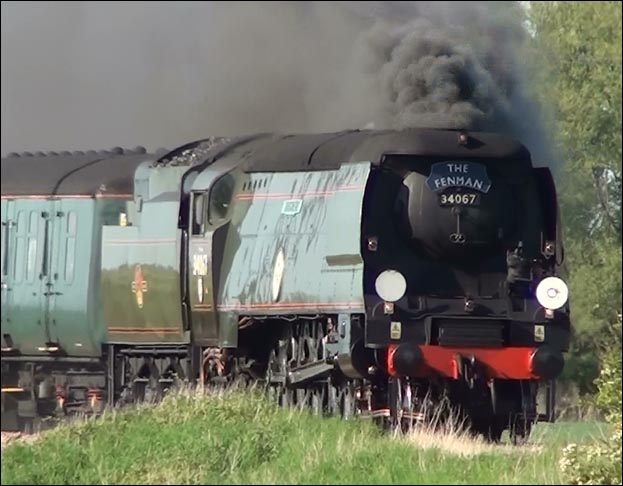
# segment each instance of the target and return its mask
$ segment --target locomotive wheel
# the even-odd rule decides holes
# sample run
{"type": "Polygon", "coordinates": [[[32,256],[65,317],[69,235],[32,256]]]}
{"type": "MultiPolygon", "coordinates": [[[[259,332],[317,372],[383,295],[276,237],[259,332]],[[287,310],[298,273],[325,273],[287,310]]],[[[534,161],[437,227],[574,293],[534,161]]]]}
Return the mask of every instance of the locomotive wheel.
{"type": "Polygon", "coordinates": [[[275,385],[272,382],[273,377],[279,374],[279,363],[277,357],[277,353],[275,349],[271,349],[267,363],[267,367],[265,379],[266,392],[270,401],[273,402],[279,403],[281,390],[281,386],[275,385]]]}
{"type": "Polygon", "coordinates": [[[271,385],[270,384],[274,376],[279,374],[280,371],[279,366],[279,362],[277,356],[278,350],[272,349],[269,354],[267,362],[266,377],[265,377],[267,385],[271,385]]]}
{"type": "Polygon", "coordinates": [[[275,399],[279,405],[285,408],[291,406],[295,400],[294,390],[287,387],[285,383],[285,378],[294,358],[294,349],[296,345],[292,337],[291,330],[287,329],[281,337],[279,338],[274,347],[270,352],[268,357],[265,377],[269,395],[271,399],[275,399]],[[283,382],[275,382],[276,378],[280,378],[283,382]]]}
{"type": "Polygon", "coordinates": [[[140,402],[153,403],[159,401],[162,397],[163,392],[162,387],[157,377],[152,375],[148,377],[147,382],[135,382],[133,388],[133,397],[135,403],[142,403],[140,402]]]}
{"type": "Polygon", "coordinates": [[[345,383],[341,388],[340,393],[340,409],[342,418],[347,419],[345,420],[351,419],[355,416],[356,408],[356,402],[352,387],[349,383],[345,383]]]}
{"type": "Polygon", "coordinates": [[[485,440],[495,443],[499,443],[505,427],[506,422],[500,419],[494,419],[480,419],[472,422],[471,431],[473,435],[482,435],[485,440]]]}
{"type": "Polygon", "coordinates": [[[18,415],[17,400],[10,395],[3,393],[2,396],[2,405],[1,426],[3,431],[20,431],[20,420],[18,415]]]}
{"type": "Polygon", "coordinates": [[[522,445],[526,443],[530,435],[532,426],[532,422],[528,420],[524,415],[518,415],[513,419],[509,428],[510,441],[514,445],[522,445]]]}
{"type": "Polygon", "coordinates": [[[296,388],[294,391],[295,401],[295,405],[301,410],[307,407],[310,401],[310,391],[305,388],[296,388]]]}
{"type": "Polygon", "coordinates": [[[316,359],[325,359],[328,355],[326,347],[325,334],[322,323],[318,322],[313,326],[314,333],[312,337],[315,342],[315,353],[316,359]]]}
{"type": "Polygon", "coordinates": [[[390,429],[396,430],[400,428],[403,414],[402,405],[402,380],[399,378],[390,378],[388,381],[388,401],[390,413],[389,422],[390,429]]]}
{"type": "Polygon", "coordinates": [[[403,417],[401,423],[402,427],[402,431],[406,433],[413,429],[414,421],[414,403],[413,388],[409,381],[405,379],[404,397],[402,405],[404,414],[407,417],[403,417]]]}
{"type": "Polygon", "coordinates": [[[163,387],[163,392],[167,392],[170,390],[179,390],[183,389],[187,381],[186,375],[183,368],[179,362],[180,361],[175,362],[170,364],[164,374],[167,377],[171,378],[171,383],[167,387],[163,387]]]}
{"type": "Polygon", "coordinates": [[[330,416],[338,416],[340,412],[339,397],[339,390],[337,386],[333,384],[332,380],[330,379],[327,384],[327,411],[330,416]]]}
{"type": "Polygon", "coordinates": [[[157,402],[162,399],[163,391],[161,384],[156,376],[151,375],[147,384],[144,391],[144,400],[148,403],[153,403],[157,402]]]}
{"type": "Polygon", "coordinates": [[[325,396],[324,389],[320,387],[314,387],[311,392],[311,409],[313,414],[317,416],[321,416],[323,412],[324,400],[325,396]]]}
{"type": "Polygon", "coordinates": [[[336,416],[351,420],[356,414],[358,402],[355,396],[355,389],[352,383],[332,376],[322,381],[311,380],[289,385],[287,379],[291,370],[316,362],[326,357],[327,353],[324,340],[324,328],[322,324],[317,322],[306,322],[290,327],[284,327],[279,339],[269,353],[267,359],[265,378],[268,394],[283,407],[294,406],[302,410],[307,408],[314,414],[336,416]]]}

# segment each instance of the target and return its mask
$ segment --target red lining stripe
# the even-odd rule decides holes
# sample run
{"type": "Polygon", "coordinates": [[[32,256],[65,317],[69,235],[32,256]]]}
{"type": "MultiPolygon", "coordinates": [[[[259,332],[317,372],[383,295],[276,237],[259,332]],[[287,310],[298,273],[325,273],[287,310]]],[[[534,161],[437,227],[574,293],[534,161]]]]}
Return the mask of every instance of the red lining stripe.
{"type": "Polygon", "coordinates": [[[298,199],[308,197],[322,197],[333,196],[339,192],[359,192],[366,188],[363,184],[358,186],[342,186],[333,190],[321,191],[312,191],[298,194],[288,193],[243,193],[236,196],[236,200],[270,199],[298,199]]]}
{"type": "Polygon", "coordinates": [[[181,324],[179,328],[175,327],[158,328],[142,327],[135,327],[129,326],[125,327],[108,327],[108,331],[114,333],[122,333],[126,332],[139,333],[155,333],[159,332],[170,333],[177,333],[181,332],[181,324]]]}
{"type": "Polygon", "coordinates": [[[175,239],[154,239],[152,240],[108,240],[104,241],[104,245],[108,245],[112,246],[117,245],[159,245],[175,243],[178,241],[175,239]]]}
{"type": "Polygon", "coordinates": [[[344,309],[354,309],[363,308],[364,304],[363,302],[349,302],[345,303],[293,303],[273,304],[269,303],[255,304],[239,304],[235,305],[231,304],[225,304],[217,307],[219,311],[240,310],[276,310],[305,309],[339,310],[344,309]]]}
{"type": "Polygon", "coordinates": [[[328,306],[326,305],[335,306],[342,306],[363,305],[363,302],[356,302],[352,302],[320,303],[307,302],[309,303],[288,302],[280,303],[271,303],[239,304],[222,304],[223,307],[237,306],[252,307],[279,306],[328,306]]]}
{"type": "Polygon", "coordinates": [[[39,200],[44,199],[51,199],[55,200],[62,199],[132,199],[134,194],[107,194],[85,195],[73,194],[75,195],[2,195],[0,199],[35,199],[39,200]]]}
{"type": "Polygon", "coordinates": [[[196,305],[191,308],[195,311],[199,311],[202,312],[211,311],[213,310],[213,306],[211,305],[196,305]]]}
{"type": "Polygon", "coordinates": [[[178,330],[174,331],[169,331],[151,330],[147,331],[129,330],[119,330],[113,331],[109,330],[110,335],[111,334],[181,334],[181,331],[178,330]]]}

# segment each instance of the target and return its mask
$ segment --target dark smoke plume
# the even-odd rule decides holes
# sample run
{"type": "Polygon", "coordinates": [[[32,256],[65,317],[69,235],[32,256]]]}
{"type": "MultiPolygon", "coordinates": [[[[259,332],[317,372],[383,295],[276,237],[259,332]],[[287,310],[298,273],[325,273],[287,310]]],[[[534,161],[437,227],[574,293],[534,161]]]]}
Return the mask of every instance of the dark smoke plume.
{"type": "Polygon", "coordinates": [[[362,35],[359,47],[360,61],[370,81],[369,90],[376,103],[370,116],[377,126],[399,128],[413,127],[462,128],[502,132],[518,136],[536,153],[537,158],[548,157],[546,140],[541,125],[537,108],[527,95],[528,77],[520,59],[529,37],[523,23],[524,14],[520,6],[512,2],[392,2],[375,3],[357,2],[350,7],[368,11],[376,20],[373,26],[362,35]]]}
{"type": "Polygon", "coordinates": [[[545,145],[537,114],[524,91],[527,85],[519,54],[527,38],[521,6],[512,2],[292,2],[50,3],[21,4],[2,2],[2,150],[83,149],[121,145],[174,146],[199,138],[275,130],[291,132],[327,131],[372,126],[376,128],[431,127],[459,127],[500,131],[519,136],[531,150],[542,153],[545,145]]]}

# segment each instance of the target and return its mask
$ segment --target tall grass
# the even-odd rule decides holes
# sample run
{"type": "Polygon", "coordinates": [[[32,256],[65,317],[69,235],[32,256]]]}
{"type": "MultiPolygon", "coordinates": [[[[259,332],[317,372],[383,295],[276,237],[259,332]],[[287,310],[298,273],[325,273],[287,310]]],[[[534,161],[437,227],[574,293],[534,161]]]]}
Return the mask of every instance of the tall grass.
{"type": "Polygon", "coordinates": [[[284,410],[269,402],[258,392],[231,391],[209,394],[184,392],[170,395],[158,406],[141,406],[107,413],[101,418],[84,420],[43,433],[31,444],[12,443],[2,453],[2,484],[550,484],[562,482],[556,467],[560,447],[546,447],[557,442],[555,428],[537,436],[536,442],[521,448],[491,445],[451,430],[444,431],[423,429],[406,435],[392,436],[361,420],[322,419],[300,410],[284,410]]]}

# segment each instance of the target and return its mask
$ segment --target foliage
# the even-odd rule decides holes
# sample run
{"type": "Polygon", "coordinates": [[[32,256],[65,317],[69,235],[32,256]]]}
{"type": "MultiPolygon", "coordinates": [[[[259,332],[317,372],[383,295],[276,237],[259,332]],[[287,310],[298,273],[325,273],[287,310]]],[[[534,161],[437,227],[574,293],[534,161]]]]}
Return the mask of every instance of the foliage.
{"type": "Polygon", "coordinates": [[[620,315],[622,304],[621,265],[622,63],[622,6],[620,2],[531,2],[529,12],[530,28],[535,33],[533,46],[537,61],[536,94],[543,105],[551,108],[550,125],[557,151],[564,162],[556,170],[567,251],[566,261],[570,276],[571,306],[575,335],[563,378],[573,380],[582,392],[593,392],[596,384],[598,392],[594,402],[603,409],[614,426],[614,436],[587,445],[569,444],[564,450],[560,464],[567,480],[574,484],[621,484],[621,337],[620,324],[612,331],[613,310],[620,315]]]}
{"type": "Polygon", "coordinates": [[[597,350],[609,339],[608,331],[613,309],[620,312],[622,306],[621,261],[622,74],[622,9],[621,2],[530,2],[528,16],[534,36],[532,51],[536,66],[532,66],[535,95],[544,107],[549,108],[549,125],[556,151],[562,161],[555,170],[565,235],[566,265],[569,275],[572,317],[575,332],[574,343],[569,356],[565,377],[571,377],[584,393],[594,391],[593,381],[599,369],[597,350]]]}
{"type": "MultiPolygon", "coordinates": [[[[581,397],[594,394],[596,390],[595,379],[599,373],[600,366],[598,358],[600,348],[594,336],[589,333],[583,332],[573,334],[568,355],[566,356],[565,365],[562,373],[560,379],[564,384],[571,383],[581,397]]],[[[562,388],[569,388],[567,385],[562,388]]]]}
{"type": "Polygon", "coordinates": [[[607,236],[621,242],[621,130],[622,89],[621,72],[621,26],[622,8],[620,2],[531,2],[530,18],[536,32],[535,43],[540,63],[547,70],[538,87],[538,94],[542,101],[554,110],[556,141],[565,159],[565,182],[562,195],[565,207],[568,235],[573,241],[584,242],[590,237],[607,236]]]}
{"type": "Polygon", "coordinates": [[[618,337],[618,346],[613,346],[608,352],[604,358],[601,372],[597,382],[599,389],[597,397],[597,404],[606,412],[608,421],[621,424],[622,384],[621,325],[620,317],[619,316],[618,331],[618,336],[614,335],[616,340],[618,337]]]}
{"type": "Polygon", "coordinates": [[[564,450],[560,463],[562,471],[571,484],[621,484],[622,480],[622,440],[621,417],[622,385],[621,325],[621,316],[615,327],[616,333],[613,333],[614,343],[619,343],[610,347],[603,360],[603,365],[599,377],[596,381],[598,386],[597,403],[606,413],[609,422],[613,424],[613,432],[611,437],[586,445],[569,444],[564,450]]]}
{"type": "Polygon", "coordinates": [[[622,441],[621,437],[621,423],[619,423],[610,437],[587,445],[569,444],[563,451],[563,456],[560,461],[560,467],[571,485],[613,485],[622,483],[621,454],[622,441]]]}

